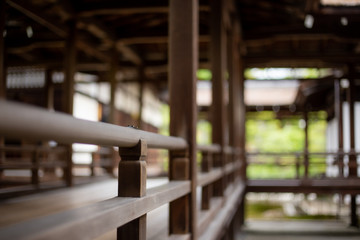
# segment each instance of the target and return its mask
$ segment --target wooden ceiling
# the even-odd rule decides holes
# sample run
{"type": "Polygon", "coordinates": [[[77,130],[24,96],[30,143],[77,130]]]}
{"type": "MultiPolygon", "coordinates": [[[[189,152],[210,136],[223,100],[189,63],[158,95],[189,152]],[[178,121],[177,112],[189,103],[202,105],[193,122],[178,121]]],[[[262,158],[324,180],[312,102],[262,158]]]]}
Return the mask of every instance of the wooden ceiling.
{"type": "MultiPolygon", "coordinates": [[[[71,34],[69,26],[75,22],[78,33],[76,44],[78,50],[77,61],[77,70],[99,76],[99,81],[107,81],[106,76],[113,54],[119,55],[118,70],[129,73],[123,81],[138,81],[141,74],[137,74],[141,68],[144,80],[154,85],[159,91],[167,87],[168,0],[131,0],[126,1],[110,0],[6,0],[4,5],[6,18],[4,35],[6,56],[5,61],[7,66],[40,66],[48,69],[63,70],[66,38],[71,34]]],[[[346,71],[347,66],[352,65],[358,71],[360,60],[360,7],[324,6],[317,0],[234,0],[228,7],[227,13],[230,20],[232,14],[238,15],[241,23],[240,30],[241,34],[239,50],[246,67],[332,67],[346,71]],[[314,20],[311,28],[305,27],[304,22],[307,16],[314,20]]],[[[209,0],[200,0],[199,31],[199,60],[201,68],[209,67],[210,29],[209,25],[211,14],[209,0]]]]}

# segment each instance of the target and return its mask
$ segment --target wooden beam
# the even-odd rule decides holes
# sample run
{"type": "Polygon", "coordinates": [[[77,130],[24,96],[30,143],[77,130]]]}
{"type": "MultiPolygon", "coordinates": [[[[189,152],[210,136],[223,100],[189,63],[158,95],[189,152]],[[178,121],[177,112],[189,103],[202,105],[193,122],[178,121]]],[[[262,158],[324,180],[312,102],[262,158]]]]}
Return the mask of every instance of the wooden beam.
{"type": "Polygon", "coordinates": [[[6,0],[7,3],[12,7],[23,13],[25,15],[42,25],[46,27],[53,32],[59,36],[63,38],[66,38],[67,34],[67,30],[66,26],[64,26],[56,22],[48,17],[44,16],[40,10],[39,9],[35,9],[33,6],[29,5],[27,1],[19,0],[6,0]]]}
{"type": "MultiPolygon", "coordinates": [[[[124,15],[145,14],[168,14],[169,12],[169,7],[167,6],[158,6],[128,7],[123,6],[123,7],[100,8],[97,6],[93,6],[95,7],[91,7],[86,10],[81,11],[78,13],[79,17],[91,17],[99,15],[124,15]]],[[[210,11],[209,7],[206,5],[201,5],[203,6],[199,6],[199,11],[203,11],[206,12],[210,11]]]]}
{"type": "MultiPolygon", "coordinates": [[[[196,95],[196,83],[197,79],[196,75],[198,66],[198,0],[170,0],[169,25],[169,72],[170,112],[170,135],[183,137],[188,142],[189,146],[186,155],[188,156],[189,168],[189,177],[191,181],[191,193],[188,197],[188,199],[184,198],[177,200],[177,202],[170,206],[170,219],[173,219],[170,223],[170,234],[179,233],[185,234],[190,230],[192,240],[197,238],[197,212],[196,189],[197,185],[196,140],[196,122],[197,118],[196,95]],[[191,218],[187,223],[186,214],[191,218]],[[179,206],[184,207],[182,211],[177,208],[179,206]]],[[[173,169],[175,163],[170,158],[170,169],[173,169]]],[[[169,154],[174,157],[175,152],[169,154]]],[[[181,159],[177,158],[182,163],[181,159]]],[[[179,171],[183,168],[179,168],[179,171]]]]}

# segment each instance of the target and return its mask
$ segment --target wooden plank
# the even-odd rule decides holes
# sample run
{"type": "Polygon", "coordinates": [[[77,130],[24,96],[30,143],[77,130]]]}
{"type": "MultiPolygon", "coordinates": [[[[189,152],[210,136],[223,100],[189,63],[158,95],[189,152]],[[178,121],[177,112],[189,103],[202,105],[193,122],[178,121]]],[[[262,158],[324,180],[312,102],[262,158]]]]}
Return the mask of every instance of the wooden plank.
{"type": "Polygon", "coordinates": [[[187,143],[184,139],[177,137],[170,137],[126,127],[117,126],[105,123],[82,120],[74,118],[66,114],[55,112],[49,112],[43,109],[23,104],[0,100],[0,108],[2,113],[0,116],[0,132],[2,136],[8,136],[14,138],[40,140],[46,141],[53,140],[62,143],[84,143],[101,145],[106,146],[114,146],[131,147],[136,145],[140,139],[146,140],[149,148],[161,148],[173,150],[180,149],[186,149],[187,143]]]}
{"type": "MultiPolygon", "coordinates": [[[[196,83],[197,79],[198,57],[198,1],[194,0],[171,0],[169,6],[169,77],[170,109],[170,134],[173,136],[179,136],[184,138],[188,143],[188,148],[186,154],[182,153],[183,157],[188,157],[189,165],[189,178],[191,181],[191,193],[182,199],[170,204],[170,219],[169,234],[186,234],[191,233],[191,238],[195,240],[197,235],[196,230],[197,217],[196,204],[196,195],[197,181],[196,176],[197,172],[196,151],[196,125],[197,117],[196,94],[197,88],[196,83]],[[177,210],[177,206],[182,208],[177,210]]],[[[170,169],[174,169],[172,159],[170,159],[170,169]]],[[[176,153],[169,153],[172,156],[176,153]]]]}
{"type": "Polygon", "coordinates": [[[185,195],[190,192],[190,181],[174,181],[161,186],[147,190],[147,195],[142,198],[114,198],[76,209],[67,211],[57,214],[35,219],[6,227],[0,229],[0,239],[87,239],[94,238],[113,229],[137,218],[156,208],[185,195]]]}

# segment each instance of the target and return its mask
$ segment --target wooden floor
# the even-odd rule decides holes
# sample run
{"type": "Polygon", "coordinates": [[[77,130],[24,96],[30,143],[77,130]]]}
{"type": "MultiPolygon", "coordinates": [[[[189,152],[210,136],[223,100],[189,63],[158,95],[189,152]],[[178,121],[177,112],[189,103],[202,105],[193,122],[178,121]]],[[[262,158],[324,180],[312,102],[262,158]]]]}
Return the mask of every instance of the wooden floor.
{"type": "MultiPolygon", "coordinates": [[[[76,208],[100,201],[115,197],[117,193],[117,179],[109,179],[97,183],[85,185],[77,186],[70,188],[62,189],[40,193],[30,195],[11,199],[0,202],[0,210],[1,214],[0,223],[0,227],[8,226],[17,223],[35,218],[53,214],[63,211],[76,208]]],[[[158,239],[165,238],[167,234],[167,226],[168,222],[167,215],[168,208],[165,204],[163,207],[156,209],[148,214],[148,239],[158,239]]],[[[147,183],[147,188],[158,186],[167,182],[167,178],[161,178],[159,179],[149,179],[147,183]]],[[[114,239],[116,235],[116,230],[108,233],[97,239],[114,239]]]]}
{"type": "Polygon", "coordinates": [[[300,240],[304,239],[319,240],[356,240],[360,239],[360,230],[356,228],[352,228],[348,227],[348,224],[340,220],[298,220],[278,221],[270,220],[247,220],[242,232],[237,236],[236,240],[300,240]]]}

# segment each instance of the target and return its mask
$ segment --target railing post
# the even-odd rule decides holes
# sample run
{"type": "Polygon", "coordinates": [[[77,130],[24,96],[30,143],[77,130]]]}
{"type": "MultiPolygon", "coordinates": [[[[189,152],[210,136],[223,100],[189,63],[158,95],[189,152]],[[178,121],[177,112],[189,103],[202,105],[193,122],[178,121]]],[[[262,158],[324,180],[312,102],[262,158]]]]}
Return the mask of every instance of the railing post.
{"type": "MultiPolygon", "coordinates": [[[[118,181],[118,197],[142,197],[146,195],[146,164],[147,148],[147,144],[145,140],[140,140],[138,144],[134,147],[128,148],[123,148],[119,147],[119,152],[121,159],[119,165],[118,174],[119,172],[118,181]]],[[[117,229],[117,239],[120,240],[134,239],[135,240],[146,240],[146,214],[122,226],[117,229]]]]}
{"type": "Polygon", "coordinates": [[[32,163],[31,174],[32,184],[34,184],[37,188],[39,184],[39,174],[38,176],[39,170],[39,166],[38,155],[38,151],[36,148],[33,152],[32,157],[32,163]]]}
{"type": "MultiPolygon", "coordinates": [[[[203,187],[202,186],[201,208],[202,210],[206,210],[210,209],[210,202],[212,195],[212,184],[210,184],[203,187]]],[[[201,171],[205,173],[211,171],[213,163],[212,154],[212,153],[204,151],[202,152],[201,171]]]]}
{"type": "Polygon", "coordinates": [[[296,154],[296,164],[295,162],[296,166],[296,179],[299,179],[300,177],[300,155],[298,154],[296,154]]]}
{"type": "MultiPolygon", "coordinates": [[[[189,195],[185,195],[185,196],[170,202],[169,230],[169,234],[185,234],[189,233],[190,229],[190,200],[189,195]]],[[[189,180],[190,174],[189,167],[190,167],[189,163],[189,159],[185,151],[170,151],[170,163],[169,176],[170,180],[189,180]]]]}
{"type": "Polygon", "coordinates": [[[198,67],[198,28],[199,2],[196,0],[170,0],[169,4],[169,80],[170,124],[170,135],[184,138],[188,144],[188,150],[180,152],[170,152],[170,179],[173,180],[180,178],[191,180],[191,193],[178,200],[170,203],[170,234],[175,233],[191,233],[191,239],[197,239],[197,211],[196,190],[197,186],[196,133],[197,110],[196,99],[196,83],[197,79],[196,75],[198,67]],[[181,173],[173,171],[175,166],[181,166],[181,173]],[[188,173],[184,172],[188,165],[188,173]]]}

